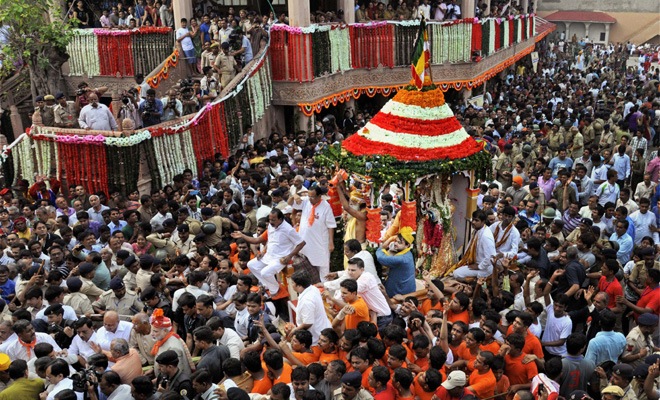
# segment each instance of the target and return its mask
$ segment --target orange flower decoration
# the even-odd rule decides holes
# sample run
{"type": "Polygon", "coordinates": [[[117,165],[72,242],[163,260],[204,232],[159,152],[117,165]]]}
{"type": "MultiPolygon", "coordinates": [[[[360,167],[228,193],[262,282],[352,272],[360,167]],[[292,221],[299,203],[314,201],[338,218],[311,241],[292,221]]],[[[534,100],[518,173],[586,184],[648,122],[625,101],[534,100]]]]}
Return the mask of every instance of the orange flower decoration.
{"type": "Polygon", "coordinates": [[[164,315],[164,311],[162,309],[158,308],[153,311],[152,316],[155,320],[155,318],[163,317],[164,315]]]}
{"type": "Polygon", "coordinates": [[[413,105],[426,108],[430,108],[443,106],[445,104],[444,95],[440,87],[435,89],[426,91],[408,90],[402,90],[397,93],[393,99],[395,101],[408,105],[413,105]]]}

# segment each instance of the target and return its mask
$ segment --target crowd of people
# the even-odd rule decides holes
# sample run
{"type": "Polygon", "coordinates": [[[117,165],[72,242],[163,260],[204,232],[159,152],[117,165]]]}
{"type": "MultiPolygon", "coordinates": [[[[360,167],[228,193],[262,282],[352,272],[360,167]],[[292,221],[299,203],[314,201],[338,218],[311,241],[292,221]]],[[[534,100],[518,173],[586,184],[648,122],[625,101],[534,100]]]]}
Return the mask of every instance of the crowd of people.
{"type": "MultiPolygon", "coordinates": [[[[366,241],[366,200],[357,182],[319,167],[314,158],[324,147],[354,133],[371,118],[365,111],[347,109],[343,119],[319,118],[310,132],[247,132],[232,157],[207,161],[199,174],[185,169],[170,184],[147,193],[87,193],[84,185],[39,175],[34,183],[21,179],[0,191],[0,400],[164,399],[237,400],[441,400],[504,399],[529,400],[659,400],[660,354],[658,331],[660,308],[660,179],[658,66],[627,68],[628,49],[622,44],[598,47],[584,42],[574,54],[557,40],[539,43],[539,64],[534,68],[528,58],[487,84],[482,104],[451,104],[461,124],[493,154],[493,180],[482,182],[470,238],[456,267],[447,277],[435,277],[416,264],[415,236],[408,228],[387,235],[403,201],[396,185],[381,187],[374,197],[382,209],[383,241],[374,249],[366,241]],[[337,220],[327,198],[330,187],[338,191],[343,213],[337,220]],[[344,255],[343,265],[330,265],[333,253],[344,255]]],[[[105,89],[82,86],[75,103],[59,95],[42,99],[57,122],[93,129],[106,110],[97,103],[105,89]]],[[[181,114],[175,92],[161,102],[149,88],[137,109],[144,127],[154,121],[145,118],[171,107],[175,117],[181,114]]],[[[43,107],[32,116],[35,123],[47,123],[43,107]]],[[[136,96],[124,103],[136,105],[136,96]]]]}

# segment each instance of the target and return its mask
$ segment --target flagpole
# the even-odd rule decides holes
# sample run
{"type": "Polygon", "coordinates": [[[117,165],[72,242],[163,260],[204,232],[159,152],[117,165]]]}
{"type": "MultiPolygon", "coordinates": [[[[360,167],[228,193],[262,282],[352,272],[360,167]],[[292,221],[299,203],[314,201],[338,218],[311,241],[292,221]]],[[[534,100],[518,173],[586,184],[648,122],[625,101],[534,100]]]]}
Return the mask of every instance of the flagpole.
{"type": "MultiPolygon", "coordinates": [[[[429,54],[429,58],[427,64],[426,62],[425,68],[428,69],[429,77],[432,84],[434,83],[433,81],[431,67],[430,62],[431,64],[431,51],[430,40],[425,40],[425,42],[428,42],[428,46],[429,50],[428,49],[429,54]]],[[[430,38],[430,35],[429,35],[427,30],[428,26],[425,21],[424,15],[422,21],[424,21],[424,33],[426,38],[430,38]]]]}

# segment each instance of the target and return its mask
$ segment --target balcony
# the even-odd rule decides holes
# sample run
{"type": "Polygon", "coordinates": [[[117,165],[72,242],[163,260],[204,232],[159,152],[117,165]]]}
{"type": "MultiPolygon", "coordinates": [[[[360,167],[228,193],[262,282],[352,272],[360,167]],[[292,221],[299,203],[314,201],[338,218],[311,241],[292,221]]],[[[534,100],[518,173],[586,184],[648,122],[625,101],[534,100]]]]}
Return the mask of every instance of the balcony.
{"type": "MultiPolygon", "coordinates": [[[[411,55],[419,28],[419,21],[389,22],[364,24],[311,26],[307,28],[296,28],[277,24],[271,28],[271,55],[273,75],[273,103],[279,105],[299,105],[307,115],[364,93],[396,90],[409,82],[411,55]]],[[[427,26],[431,50],[431,69],[434,82],[445,88],[468,89],[477,86],[533,51],[535,43],[554,30],[554,26],[532,15],[501,19],[467,19],[449,22],[429,22],[427,26]]]]}

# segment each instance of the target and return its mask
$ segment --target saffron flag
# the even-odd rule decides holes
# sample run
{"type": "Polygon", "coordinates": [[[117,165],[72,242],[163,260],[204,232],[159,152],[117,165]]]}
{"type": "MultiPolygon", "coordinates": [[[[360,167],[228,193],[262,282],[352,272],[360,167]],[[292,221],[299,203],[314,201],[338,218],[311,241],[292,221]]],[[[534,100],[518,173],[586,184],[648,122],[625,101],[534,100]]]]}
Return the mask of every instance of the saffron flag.
{"type": "Polygon", "coordinates": [[[430,47],[428,35],[426,28],[426,24],[425,19],[422,19],[420,23],[420,30],[414,46],[414,50],[412,55],[411,68],[412,80],[417,88],[421,90],[424,84],[427,68],[429,68],[430,52],[430,47]]]}

